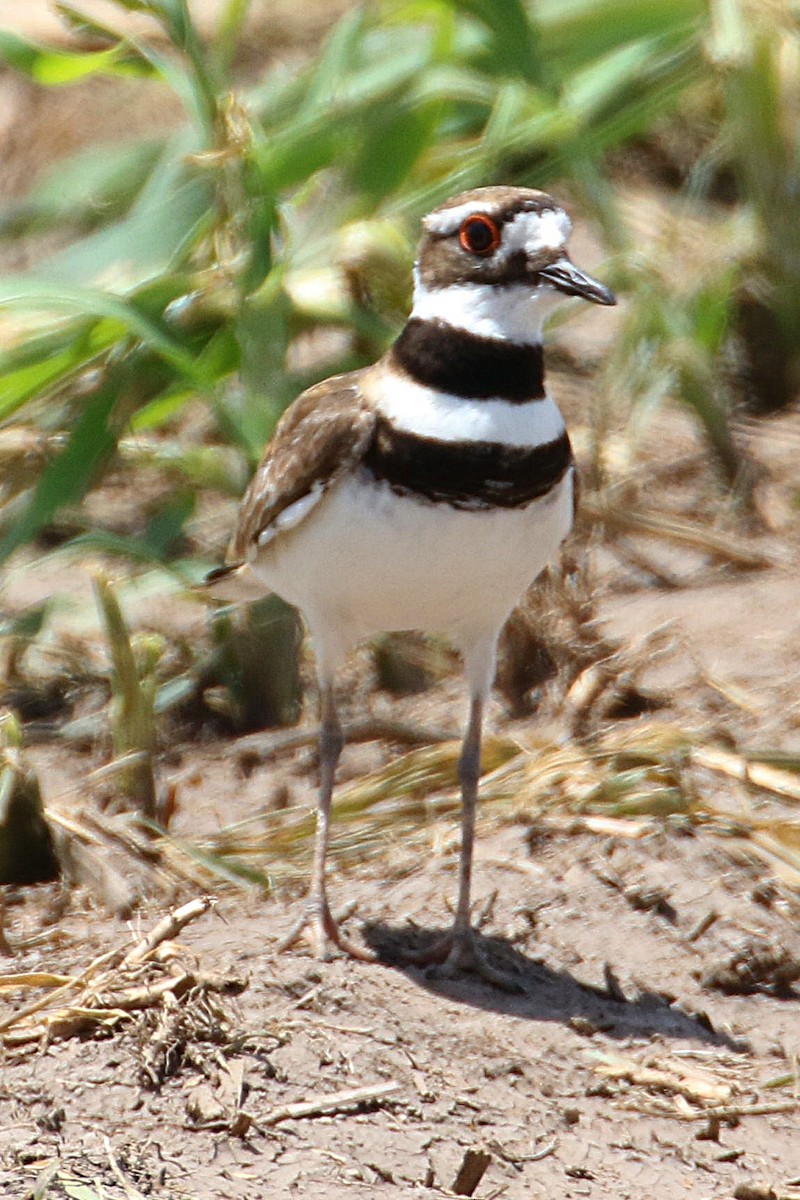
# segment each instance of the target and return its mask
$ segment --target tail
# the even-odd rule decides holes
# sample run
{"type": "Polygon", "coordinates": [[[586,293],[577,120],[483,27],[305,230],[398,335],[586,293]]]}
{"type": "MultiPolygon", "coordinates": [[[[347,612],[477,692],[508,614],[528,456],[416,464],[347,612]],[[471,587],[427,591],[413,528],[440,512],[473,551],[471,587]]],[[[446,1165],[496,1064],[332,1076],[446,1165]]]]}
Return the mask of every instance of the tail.
{"type": "Polygon", "coordinates": [[[219,600],[237,603],[249,603],[263,598],[270,590],[255,573],[248,562],[236,562],[210,571],[200,586],[200,590],[219,600]]]}

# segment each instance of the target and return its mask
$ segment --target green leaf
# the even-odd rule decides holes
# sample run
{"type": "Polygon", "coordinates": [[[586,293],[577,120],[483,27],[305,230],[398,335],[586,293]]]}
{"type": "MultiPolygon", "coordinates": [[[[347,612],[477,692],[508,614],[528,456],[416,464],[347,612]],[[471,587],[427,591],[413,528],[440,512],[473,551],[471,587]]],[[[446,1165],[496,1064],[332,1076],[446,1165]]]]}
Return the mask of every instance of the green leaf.
{"type": "MultiPolygon", "coordinates": [[[[0,354],[0,421],[6,420],[28,401],[62,387],[78,373],[89,368],[100,355],[125,336],[126,328],[122,322],[105,318],[64,322],[60,319],[43,332],[30,335],[19,345],[0,354]]],[[[47,409],[50,426],[54,425],[55,413],[51,402],[47,409]]]]}
{"type": "Polygon", "coordinates": [[[64,1189],[65,1195],[71,1200],[102,1200],[100,1193],[92,1186],[59,1177],[60,1186],[64,1189]]]}
{"type": "MultiPolygon", "coordinates": [[[[175,543],[183,536],[183,527],[194,511],[195,498],[193,493],[186,491],[172,498],[149,521],[143,536],[120,535],[103,529],[92,529],[70,539],[64,549],[101,552],[106,555],[123,557],[133,561],[150,565],[158,562],[172,572],[176,565],[174,554],[175,543]]],[[[183,573],[176,569],[176,576],[182,577],[183,573]]]]}
{"type": "Polygon", "coordinates": [[[167,561],[176,543],[182,536],[185,523],[193,514],[195,507],[195,497],[193,492],[185,491],[173,497],[154,514],[148,522],[143,539],[144,548],[151,557],[159,561],[167,561]]]}
{"type": "Polygon", "coordinates": [[[3,371],[0,375],[0,421],[5,421],[32,398],[43,393],[53,384],[61,381],[75,370],[77,365],[75,350],[71,347],[58,353],[10,371],[3,371]]]}
{"type": "Polygon", "coordinates": [[[302,126],[294,125],[277,133],[254,151],[253,160],[260,174],[263,188],[272,193],[285,192],[304,182],[319,171],[340,161],[344,147],[351,137],[343,122],[338,124],[328,119],[315,119],[302,126]]]}
{"type": "MultiPolygon", "coordinates": [[[[181,840],[170,835],[164,835],[163,840],[169,844],[181,850],[191,859],[203,866],[213,875],[238,885],[247,884],[271,891],[271,879],[268,874],[252,867],[231,855],[206,850],[190,842],[181,840]]],[[[157,832],[163,832],[156,827],[157,832]]]]}
{"type": "Polygon", "coordinates": [[[383,119],[378,113],[365,132],[353,171],[353,179],[358,190],[368,195],[375,202],[387,196],[400,186],[422,154],[432,144],[437,123],[438,106],[429,105],[423,108],[401,108],[393,106],[383,119]]]}
{"type": "Polygon", "coordinates": [[[44,1200],[50,1185],[60,1170],[60,1163],[57,1159],[56,1162],[50,1164],[42,1170],[38,1176],[33,1188],[31,1200],[44,1200]]]}
{"type": "Polygon", "coordinates": [[[79,315],[111,318],[159,354],[167,363],[202,387],[205,381],[193,358],[184,348],[138,308],[135,302],[97,289],[73,287],[23,276],[0,279],[0,305],[12,304],[16,307],[56,312],[61,311],[79,315]]]}
{"type": "Polygon", "coordinates": [[[542,51],[555,65],[563,79],[575,68],[585,65],[627,43],[642,38],[671,37],[675,46],[693,44],[699,54],[700,44],[698,34],[706,20],[705,0],[660,0],[657,4],[650,0],[538,0],[536,8],[537,18],[542,38],[542,51]]]}
{"type": "Polygon", "coordinates": [[[110,49],[86,53],[58,50],[39,46],[8,30],[0,30],[0,56],[11,66],[39,84],[54,86],[70,84],[96,74],[149,76],[153,73],[149,67],[136,57],[131,56],[124,45],[115,46],[110,49]]]}
{"type": "Polygon", "coordinates": [[[250,4],[250,0],[228,0],[223,6],[212,45],[212,50],[218,75],[226,75],[234,60],[250,4]]]}
{"type": "Polygon", "coordinates": [[[111,417],[118,396],[119,380],[115,377],[107,380],[90,399],[74,428],[63,452],[45,467],[35,487],[32,498],[22,515],[0,540],[0,562],[4,561],[18,548],[35,537],[52,519],[58,510],[81,499],[88,490],[101,466],[108,460],[116,443],[116,433],[112,430],[111,417]]]}
{"type": "Polygon", "coordinates": [[[490,60],[491,68],[499,74],[508,77],[517,76],[536,86],[545,83],[545,74],[539,47],[539,36],[521,0],[504,0],[499,4],[494,0],[453,0],[457,8],[476,17],[488,27],[493,38],[490,60]]]}
{"type": "Polygon", "coordinates": [[[50,599],[34,605],[18,613],[0,616],[0,637],[19,639],[23,641],[29,641],[36,638],[41,632],[49,615],[51,607],[50,599]]]}
{"type": "Polygon", "coordinates": [[[209,224],[213,215],[213,192],[210,180],[192,172],[185,162],[185,156],[198,149],[197,135],[185,128],[167,142],[154,170],[150,173],[127,216],[74,243],[53,257],[48,264],[48,276],[71,283],[87,283],[101,276],[108,279],[115,268],[124,283],[131,285],[173,268],[209,224]]]}
{"type": "Polygon", "coordinates": [[[32,227],[50,227],[60,222],[76,222],[83,226],[109,223],[127,209],[161,158],[163,143],[152,140],[128,145],[101,145],[83,149],[59,162],[57,166],[47,171],[22,201],[0,210],[0,235],[18,236],[32,227]]]}
{"type": "Polygon", "coordinates": [[[315,61],[302,102],[296,114],[298,122],[304,120],[314,114],[330,111],[330,105],[336,102],[338,89],[347,82],[347,77],[356,65],[365,26],[365,11],[360,5],[353,8],[342,17],[329,36],[320,55],[315,61]]]}

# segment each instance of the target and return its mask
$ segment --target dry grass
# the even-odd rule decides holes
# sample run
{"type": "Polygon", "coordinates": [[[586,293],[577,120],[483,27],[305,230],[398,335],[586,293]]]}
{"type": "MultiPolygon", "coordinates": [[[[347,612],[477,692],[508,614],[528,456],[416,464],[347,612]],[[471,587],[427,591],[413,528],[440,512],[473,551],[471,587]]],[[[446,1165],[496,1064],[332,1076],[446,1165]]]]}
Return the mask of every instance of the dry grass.
{"type": "Polygon", "coordinates": [[[104,1031],[113,1031],[131,1020],[134,1014],[152,1007],[160,1008],[169,1002],[174,1006],[188,996],[242,990],[240,981],[202,976],[186,950],[173,940],[188,923],[207,913],[214,903],[209,896],[190,901],[169,913],[132,947],[119,946],[98,956],[80,970],[69,975],[43,971],[7,974],[0,979],[0,992],[12,997],[38,993],[36,998],[22,1004],[0,1022],[0,1043],[7,1049],[45,1046],[52,1041],[104,1031]]]}
{"type": "MultiPolygon", "coordinates": [[[[560,743],[505,737],[488,738],[484,752],[480,823],[484,831],[509,823],[526,822],[568,835],[587,830],[609,836],[638,839],[656,827],[687,827],[724,841],[730,852],[759,858],[786,884],[800,891],[800,822],[787,814],[786,805],[800,805],[800,777],[787,767],[775,768],[701,741],[675,723],[650,719],[635,723],[618,722],[590,739],[560,743]],[[727,781],[728,789],[708,786],[709,774],[727,781]],[[767,812],[764,800],[774,801],[767,812]]],[[[412,750],[343,791],[334,802],[332,858],[349,868],[403,848],[411,860],[426,845],[456,844],[459,801],[456,779],[458,741],[412,750]]],[[[166,862],[206,887],[212,879],[262,884],[299,883],[306,877],[315,823],[314,810],[306,808],[257,815],[192,844],[165,834],[158,844],[166,862]]]]}

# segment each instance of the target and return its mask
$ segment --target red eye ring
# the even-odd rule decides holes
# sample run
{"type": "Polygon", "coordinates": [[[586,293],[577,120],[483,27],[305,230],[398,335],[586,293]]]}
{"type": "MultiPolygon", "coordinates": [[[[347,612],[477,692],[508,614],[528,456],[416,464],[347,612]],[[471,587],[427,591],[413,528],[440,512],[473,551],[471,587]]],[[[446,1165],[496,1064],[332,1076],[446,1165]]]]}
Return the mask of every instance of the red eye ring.
{"type": "Polygon", "coordinates": [[[459,231],[459,243],[464,250],[471,254],[483,257],[491,254],[499,247],[501,240],[500,230],[496,222],[486,214],[474,214],[464,220],[459,231]]]}

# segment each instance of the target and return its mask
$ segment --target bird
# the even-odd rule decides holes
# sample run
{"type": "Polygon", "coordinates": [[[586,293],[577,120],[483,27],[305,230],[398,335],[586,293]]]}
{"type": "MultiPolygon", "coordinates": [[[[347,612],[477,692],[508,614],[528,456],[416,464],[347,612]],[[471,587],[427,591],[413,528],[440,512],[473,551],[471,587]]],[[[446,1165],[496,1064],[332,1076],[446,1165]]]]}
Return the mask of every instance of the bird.
{"type": "Polygon", "coordinates": [[[611,290],[574,263],[566,250],[572,222],[561,204],[543,191],[521,186],[493,185],[466,190],[439,205],[422,220],[410,315],[396,340],[375,364],[326,379],[302,393],[283,413],[242,501],[226,564],[206,577],[211,594],[230,603],[274,592],[302,612],[314,651],[319,689],[319,793],[311,887],[301,916],[284,946],[307,934],[318,957],[330,959],[337,950],[359,960],[375,961],[376,953],[344,936],[329,906],[326,865],[335,774],[344,741],[335,694],[336,677],[354,646],[378,632],[412,629],[443,634],[461,654],[469,706],[458,763],[461,798],[461,837],[457,892],[451,929],[430,946],[405,958],[447,979],[465,968],[502,987],[506,978],[490,963],[471,924],[471,884],[484,712],[494,677],[498,639],[505,621],[533,581],[554,558],[573,524],[576,494],[574,457],[563,417],[545,386],[542,329],[548,314],[569,296],[606,306],[617,303],[611,290]]]}

